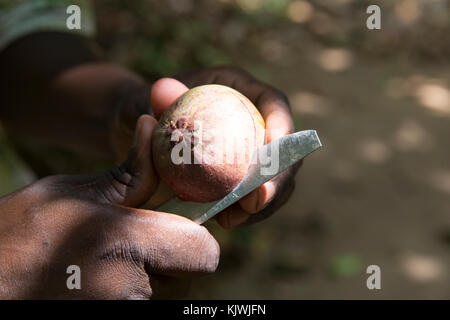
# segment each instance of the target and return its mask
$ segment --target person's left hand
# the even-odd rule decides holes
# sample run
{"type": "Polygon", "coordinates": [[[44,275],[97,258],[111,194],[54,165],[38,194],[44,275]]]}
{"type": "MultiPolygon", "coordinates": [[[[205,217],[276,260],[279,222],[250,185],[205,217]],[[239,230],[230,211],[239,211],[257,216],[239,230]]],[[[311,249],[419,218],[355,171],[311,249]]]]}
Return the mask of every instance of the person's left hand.
{"type": "MultiPolygon", "coordinates": [[[[190,88],[206,84],[219,84],[231,87],[239,91],[251,100],[259,110],[266,123],[266,135],[267,143],[294,132],[294,125],[287,97],[281,92],[267,84],[259,81],[246,72],[236,67],[214,67],[182,74],[173,78],[163,78],[154,83],[151,92],[151,105],[154,113],[157,118],[181,95],[190,88]]],[[[257,222],[269,216],[286,203],[293,191],[295,186],[294,176],[301,165],[301,161],[253,191],[235,204],[218,214],[216,218],[220,225],[225,228],[232,228],[257,222]]]]}

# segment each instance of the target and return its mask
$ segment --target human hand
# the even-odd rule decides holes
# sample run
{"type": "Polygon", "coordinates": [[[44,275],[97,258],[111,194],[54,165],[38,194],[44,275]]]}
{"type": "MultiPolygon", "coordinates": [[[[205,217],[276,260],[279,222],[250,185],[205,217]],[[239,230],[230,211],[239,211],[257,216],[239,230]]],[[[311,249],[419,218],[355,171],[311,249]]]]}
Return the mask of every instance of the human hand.
{"type": "Polygon", "coordinates": [[[121,299],[174,298],[185,293],[191,277],[214,272],[217,266],[219,257],[219,245],[206,229],[183,217],[165,213],[132,208],[144,204],[158,186],[150,154],[152,132],[156,125],[155,119],[145,114],[138,119],[134,142],[128,158],[123,164],[104,173],[92,175],[61,175],[45,178],[21,190],[0,199],[0,298],[7,299],[121,299]],[[69,290],[66,283],[69,276],[66,271],[70,265],[77,265],[81,271],[81,289],[69,290]]]}
{"type": "MultiPolygon", "coordinates": [[[[236,67],[214,67],[182,74],[176,77],[179,81],[171,78],[164,78],[157,81],[153,86],[151,92],[151,103],[156,119],[182,94],[190,88],[206,84],[221,84],[234,88],[250,99],[258,109],[265,120],[266,126],[266,135],[267,143],[294,132],[294,126],[288,100],[285,95],[278,90],[264,83],[257,80],[248,73],[236,67]]],[[[232,228],[253,223],[268,217],[281,207],[288,200],[294,189],[295,185],[294,177],[301,165],[301,161],[253,191],[245,197],[240,200],[238,204],[233,205],[218,214],[216,218],[220,225],[226,228],[232,228]]]]}

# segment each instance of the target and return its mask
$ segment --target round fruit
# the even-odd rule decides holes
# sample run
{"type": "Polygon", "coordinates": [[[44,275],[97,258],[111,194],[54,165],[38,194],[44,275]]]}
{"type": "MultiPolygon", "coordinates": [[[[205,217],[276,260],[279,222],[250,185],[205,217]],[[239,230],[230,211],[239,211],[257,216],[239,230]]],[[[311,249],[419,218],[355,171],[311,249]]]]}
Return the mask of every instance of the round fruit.
{"type": "Polygon", "coordinates": [[[254,150],[264,144],[265,134],[265,124],[263,118],[250,100],[234,89],[220,85],[203,85],[189,90],[178,99],[161,117],[152,137],[152,151],[154,164],[157,172],[161,179],[171,187],[178,197],[186,201],[205,202],[215,201],[223,197],[233,190],[244,177],[249,167],[254,150]]]}

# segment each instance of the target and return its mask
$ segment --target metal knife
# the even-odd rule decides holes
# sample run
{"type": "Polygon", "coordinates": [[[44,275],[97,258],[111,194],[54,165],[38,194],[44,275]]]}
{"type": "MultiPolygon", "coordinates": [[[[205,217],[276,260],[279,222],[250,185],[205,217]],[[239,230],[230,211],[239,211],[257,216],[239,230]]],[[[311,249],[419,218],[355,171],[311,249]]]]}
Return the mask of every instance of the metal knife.
{"type": "Polygon", "coordinates": [[[227,195],[223,198],[217,201],[206,203],[202,203],[183,201],[176,197],[172,198],[164,203],[155,210],[159,211],[173,213],[187,217],[193,220],[198,224],[202,224],[249,193],[288,168],[322,146],[321,142],[315,130],[304,130],[280,138],[272,142],[261,147],[253,153],[251,164],[247,173],[243,180],[227,195]],[[276,168],[273,168],[274,164],[276,168]]]}

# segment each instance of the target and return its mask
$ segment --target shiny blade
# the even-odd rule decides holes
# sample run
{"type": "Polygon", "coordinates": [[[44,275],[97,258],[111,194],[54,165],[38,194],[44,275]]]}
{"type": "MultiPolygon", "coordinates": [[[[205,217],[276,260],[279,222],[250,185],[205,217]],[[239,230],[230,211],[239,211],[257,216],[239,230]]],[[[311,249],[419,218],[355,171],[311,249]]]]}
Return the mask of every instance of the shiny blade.
{"type": "Polygon", "coordinates": [[[255,163],[251,165],[246,176],[235,189],[217,203],[204,214],[195,219],[197,223],[202,224],[249,193],[277,175],[309,154],[322,146],[319,138],[315,130],[307,130],[294,133],[283,137],[269,144],[263,146],[256,151],[253,157],[255,163]]]}
{"type": "Polygon", "coordinates": [[[208,203],[199,203],[183,201],[175,197],[171,199],[155,210],[179,214],[190,218],[196,222],[202,224],[249,193],[288,168],[309,154],[322,146],[319,138],[315,130],[305,130],[285,136],[261,147],[253,153],[252,163],[245,177],[233,191],[220,200],[208,203]]]}

